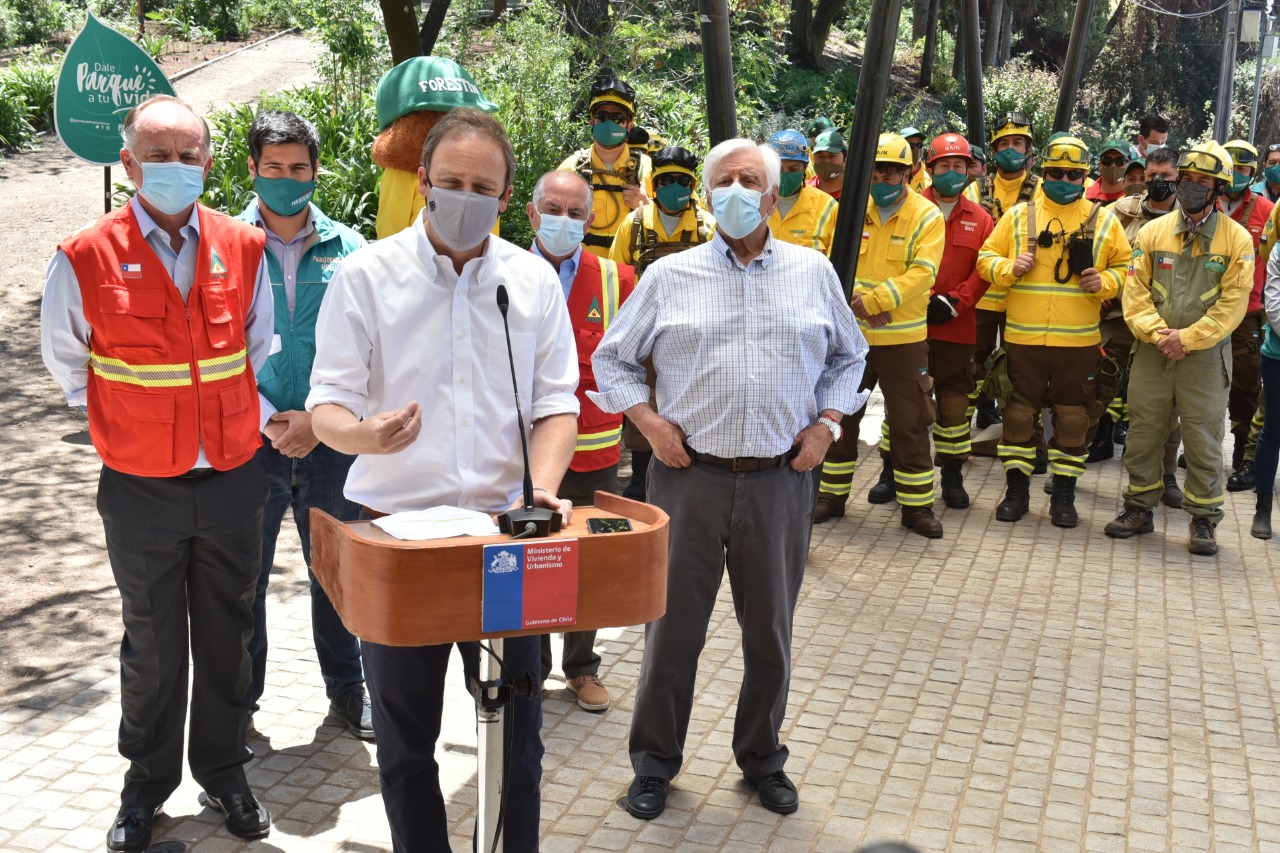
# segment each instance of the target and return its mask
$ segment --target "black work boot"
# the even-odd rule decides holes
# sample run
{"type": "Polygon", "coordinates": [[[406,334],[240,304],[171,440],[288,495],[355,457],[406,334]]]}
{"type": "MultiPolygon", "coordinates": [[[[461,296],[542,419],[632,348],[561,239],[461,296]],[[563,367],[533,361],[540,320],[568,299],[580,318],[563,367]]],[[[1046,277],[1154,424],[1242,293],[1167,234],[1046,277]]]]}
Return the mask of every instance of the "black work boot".
{"type": "Polygon", "coordinates": [[[1095,436],[1089,447],[1086,463],[1094,463],[1114,458],[1115,452],[1113,441],[1113,432],[1115,425],[1110,415],[1104,414],[1099,420],[1095,436]]]}
{"type": "Polygon", "coordinates": [[[1049,465],[1047,449],[1043,447],[1036,447],[1033,474],[1040,475],[1047,473],[1049,465]]]}
{"type": "Polygon", "coordinates": [[[1030,479],[1028,475],[1018,470],[1008,470],[1006,474],[1006,495],[996,509],[996,518],[1001,521],[1016,522],[1029,510],[1029,485],[1030,479]]]}
{"type": "Polygon", "coordinates": [[[950,508],[968,508],[970,504],[970,498],[964,487],[961,463],[945,462],[941,468],[941,491],[945,505],[950,508]]]}
{"type": "Polygon", "coordinates": [[[1075,528],[1078,523],[1078,516],[1074,503],[1076,478],[1056,473],[1053,477],[1053,489],[1050,504],[1050,518],[1053,525],[1065,528],[1075,528]]]}
{"type": "Polygon", "coordinates": [[[632,451],[631,462],[632,474],[630,482],[623,491],[623,497],[643,502],[647,496],[647,479],[648,467],[652,457],[652,451],[632,451]]]}
{"type": "Polygon", "coordinates": [[[1232,460],[1232,467],[1234,471],[1239,471],[1244,463],[1245,450],[1247,445],[1247,435],[1242,435],[1238,432],[1233,432],[1234,438],[1232,460]]]}
{"type": "Polygon", "coordinates": [[[1254,461],[1244,460],[1237,466],[1235,471],[1228,478],[1226,482],[1226,490],[1233,492],[1245,491],[1254,489],[1256,480],[1254,461]]]}
{"type": "Polygon", "coordinates": [[[891,459],[885,457],[881,474],[877,483],[869,491],[867,497],[868,501],[873,504],[885,504],[893,502],[896,498],[896,490],[891,459]]]}
{"type": "Polygon", "coordinates": [[[1126,443],[1129,426],[1128,421],[1122,420],[1115,422],[1113,429],[1113,440],[1115,444],[1124,446],[1126,443]]]}
{"type": "Polygon", "coordinates": [[[1261,539],[1270,539],[1272,535],[1271,524],[1271,515],[1273,499],[1273,494],[1269,493],[1264,494],[1260,493],[1256,497],[1256,507],[1250,532],[1253,537],[1261,539]]]}
{"type": "Polygon", "coordinates": [[[976,426],[978,430],[982,430],[994,424],[1002,422],[1002,418],[998,410],[997,405],[995,400],[987,397],[979,397],[977,404],[976,421],[976,426]]]}
{"type": "Polygon", "coordinates": [[[1175,475],[1167,474],[1163,478],[1163,482],[1164,486],[1161,501],[1165,506],[1175,509],[1179,509],[1183,506],[1184,494],[1178,485],[1175,475]]]}
{"type": "Polygon", "coordinates": [[[1215,555],[1217,551],[1215,535],[1215,525],[1211,520],[1201,517],[1191,518],[1189,525],[1189,536],[1188,549],[1190,553],[1200,555],[1215,555]]]}

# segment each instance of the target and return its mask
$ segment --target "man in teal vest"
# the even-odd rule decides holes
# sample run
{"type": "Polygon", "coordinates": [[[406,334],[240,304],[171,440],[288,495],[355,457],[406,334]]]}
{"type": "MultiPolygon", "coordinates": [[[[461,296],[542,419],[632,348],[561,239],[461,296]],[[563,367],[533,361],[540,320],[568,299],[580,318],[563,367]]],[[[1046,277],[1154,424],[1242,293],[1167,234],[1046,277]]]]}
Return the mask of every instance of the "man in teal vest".
{"type": "Polygon", "coordinates": [[[267,654],[266,594],[284,512],[291,506],[310,580],[313,639],[332,714],[361,738],[373,738],[371,711],[364,687],[359,641],[347,631],[310,568],[309,510],[314,506],[342,520],[356,520],[360,507],[343,497],[343,487],[353,459],[318,442],[305,407],[315,349],[315,323],[328,282],[341,259],[366,244],[358,233],[327,218],[313,202],[320,138],[311,123],[291,112],[263,111],[256,116],[248,134],[249,168],[257,194],[239,218],[264,229],[267,240],[266,256],[275,308],[275,327],[269,360],[258,378],[264,443],[256,454],[272,485],[264,516],[262,562],[254,604],[254,634],[251,644],[254,710],[264,690],[267,654]]]}

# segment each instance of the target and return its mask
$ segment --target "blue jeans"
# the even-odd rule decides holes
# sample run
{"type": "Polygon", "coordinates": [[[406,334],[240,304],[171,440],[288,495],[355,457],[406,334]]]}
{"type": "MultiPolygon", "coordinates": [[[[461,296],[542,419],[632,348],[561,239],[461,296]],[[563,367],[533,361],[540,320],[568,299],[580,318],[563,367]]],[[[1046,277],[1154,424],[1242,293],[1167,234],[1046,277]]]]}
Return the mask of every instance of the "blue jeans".
{"type": "Polygon", "coordinates": [[[326,692],[330,698],[362,686],[364,681],[359,640],[346,629],[316,577],[310,572],[311,552],[309,509],[316,507],[343,521],[357,520],[361,507],[343,497],[343,491],[348,471],[355,459],[319,443],[305,458],[288,458],[265,442],[255,455],[267,474],[270,486],[263,523],[262,563],[253,608],[254,634],[249,646],[252,663],[252,698],[255,711],[264,689],[268,642],[265,598],[274,561],[275,549],[285,510],[291,506],[309,576],[313,639],[326,692]]]}
{"type": "Polygon", "coordinates": [[[1265,397],[1264,424],[1257,442],[1255,462],[1255,490],[1257,494],[1272,494],[1278,463],[1280,459],[1280,361],[1262,354],[1260,358],[1262,380],[1264,389],[1270,388],[1265,397]]]}

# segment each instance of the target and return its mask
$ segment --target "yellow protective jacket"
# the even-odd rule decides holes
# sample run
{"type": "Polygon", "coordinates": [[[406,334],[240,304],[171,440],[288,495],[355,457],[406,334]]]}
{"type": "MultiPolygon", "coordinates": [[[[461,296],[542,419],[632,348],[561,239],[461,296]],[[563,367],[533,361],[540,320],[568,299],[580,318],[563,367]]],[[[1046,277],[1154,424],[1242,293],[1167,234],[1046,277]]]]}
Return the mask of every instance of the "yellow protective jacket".
{"type": "Polygon", "coordinates": [[[1280,204],[1277,204],[1273,209],[1264,228],[1255,262],[1266,268],[1272,251],[1280,237],[1280,204]]]}
{"type": "Polygon", "coordinates": [[[616,230],[608,256],[614,262],[635,267],[637,281],[649,265],[661,257],[710,241],[715,231],[715,220],[712,214],[700,208],[691,201],[682,213],[674,232],[668,233],[662,221],[656,201],[628,213],[616,230]],[[635,228],[638,220],[640,228],[635,228]]]}
{"type": "Polygon", "coordinates": [[[834,233],[838,204],[829,194],[815,187],[803,186],[785,219],[780,218],[780,211],[776,206],[769,218],[768,225],[773,236],[782,241],[818,250],[829,257],[834,233]]]}
{"type": "Polygon", "coordinates": [[[860,246],[854,293],[861,295],[863,304],[869,314],[874,315],[888,311],[891,315],[890,323],[874,329],[864,320],[857,321],[869,345],[890,345],[923,341],[927,338],[926,316],[929,297],[939,269],[945,245],[945,221],[940,210],[932,203],[908,188],[900,207],[888,221],[881,225],[878,207],[869,199],[860,246]]]}
{"type": "Polygon", "coordinates": [[[918,168],[915,174],[910,178],[909,185],[915,192],[920,193],[932,185],[932,177],[927,167],[922,163],[918,168]]]}
{"type": "Polygon", "coordinates": [[[1082,227],[1095,204],[1082,198],[1067,205],[1058,205],[1041,193],[1030,202],[1016,205],[1002,217],[980,252],[977,263],[980,276],[991,283],[991,289],[1005,293],[1006,324],[1005,341],[1025,345],[1079,347],[1099,344],[1100,303],[1117,295],[1125,277],[1131,250],[1123,228],[1111,208],[1101,207],[1095,220],[1093,239],[1094,268],[1101,274],[1101,290],[1092,294],[1079,286],[1079,276],[1072,275],[1064,284],[1055,280],[1055,267],[1067,275],[1066,238],[1057,232],[1050,248],[1035,247],[1035,265],[1019,279],[1011,272],[1016,258],[1028,250],[1028,207],[1033,204],[1036,233],[1047,228],[1070,235],[1082,227]]]}
{"type": "MultiPolygon", "coordinates": [[[[1035,199],[1041,195],[1040,179],[1027,169],[1020,178],[1005,179],[997,169],[970,186],[978,186],[978,200],[997,224],[1005,214],[1020,202],[1035,199]],[[1027,188],[1024,192],[1024,183],[1027,188]]],[[[1004,312],[1005,292],[996,292],[994,288],[989,288],[977,305],[978,310],[1004,312]]]]}
{"type": "Polygon", "coordinates": [[[627,148],[610,167],[602,163],[593,145],[569,155],[557,169],[578,172],[592,187],[594,219],[583,240],[583,247],[599,257],[608,258],[613,238],[622,222],[632,210],[624,201],[622,189],[627,183],[637,183],[651,200],[655,194],[652,184],[652,161],[647,154],[627,148]]]}
{"type": "Polygon", "coordinates": [[[1138,340],[1154,344],[1159,338],[1157,330],[1165,328],[1181,329],[1181,343],[1190,351],[1209,349],[1224,342],[1243,319],[1254,282],[1254,250],[1250,232],[1226,215],[1215,210],[1193,238],[1181,212],[1168,213],[1142,227],[1133,248],[1123,299],[1125,319],[1138,340]]]}

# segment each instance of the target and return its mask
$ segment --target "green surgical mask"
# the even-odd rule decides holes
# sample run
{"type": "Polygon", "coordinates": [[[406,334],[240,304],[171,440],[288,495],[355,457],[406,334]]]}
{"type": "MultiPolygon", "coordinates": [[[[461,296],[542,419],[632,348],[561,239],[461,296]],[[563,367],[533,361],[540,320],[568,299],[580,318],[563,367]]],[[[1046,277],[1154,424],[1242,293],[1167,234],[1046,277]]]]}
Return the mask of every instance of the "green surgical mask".
{"type": "Polygon", "coordinates": [[[595,140],[605,148],[613,148],[621,144],[627,139],[628,133],[627,129],[621,125],[610,120],[598,123],[592,127],[592,133],[595,140]]]}
{"type": "Polygon", "coordinates": [[[1045,194],[1051,201],[1061,205],[1069,204],[1080,198],[1084,191],[1083,185],[1063,180],[1046,180],[1041,183],[1045,194]]]}
{"type": "Polygon", "coordinates": [[[1243,193],[1252,183],[1252,177],[1239,172],[1233,172],[1233,180],[1230,192],[1235,193],[1243,193]]]}
{"type": "Polygon", "coordinates": [[[1280,185],[1280,164],[1267,166],[1264,171],[1264,175],[1266,182],[1276,185],[1280,185]]]}
{"type": "Polygon", "coordinates": [[[287,178],[265,178],[260,176],[255,179],[255,189],[261,203],[274,213],[283,216],[291,216],[298,213],[307,207],[313,197],[316,185],[315,179],[305,182],[287,178]]]}
{"type": "Polygon", "coordinates": [[[785,172],[780,175],[779,193],[783,197],[789,197],[799,192],[804,182],[804,172],[785,172]]]}
{"type": "Polygon", "coordinates": [[[949,198],[958,195],[968,183],[968,173],[956,170],[950,170],[933,176],[933,184],[939,196],[949,198]]]}
{"type": "Polygon", "coordinates": [[[1028,156],[1010,147],[1000,151],[994,156],[998,167],[1001,171],[1008,172],[1016,172],[1020,170],[1025,166],[1028,156]]]}
{"type": "Polygon", "coordinates": [[[669,211],[675,213],[683,211],[688,204],[692,194],[692,190],[677,183],[670,183],[656,190],[656,196],[660,206],[669,211]]]}
{"type": "Polygon", "coordinates": [[[870,187],[870,193],[876,205],[882,208],[891,207],[899,200],[905,190],[905,180],[902,184],[892,185],[885,183],[873,182],[870,187]]]}

